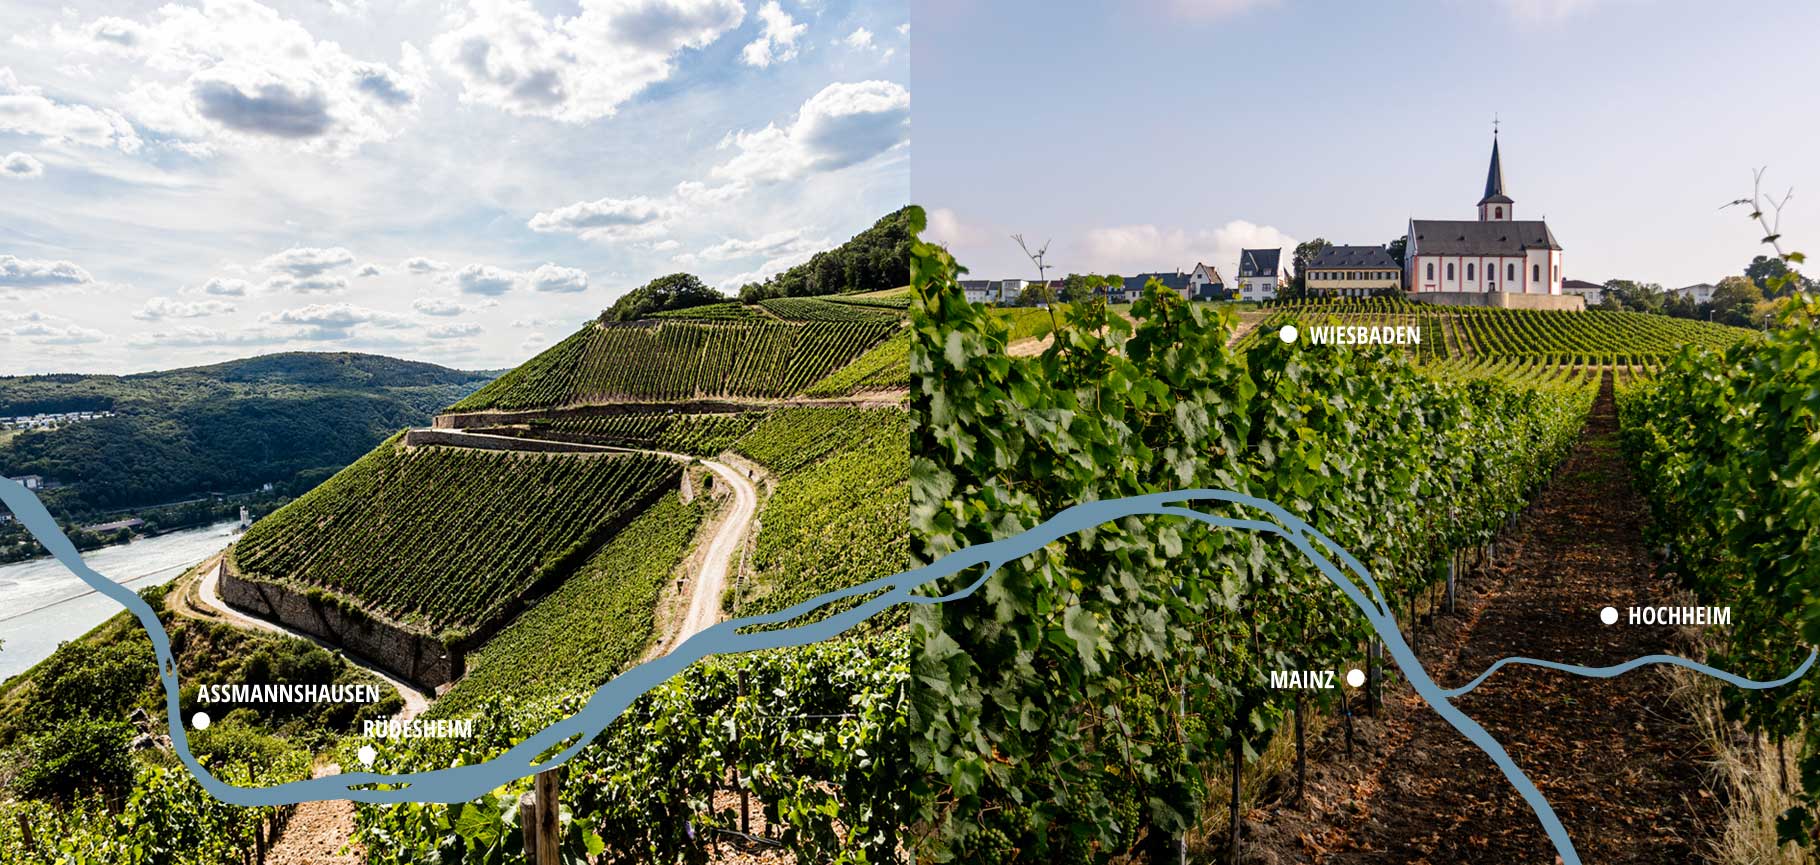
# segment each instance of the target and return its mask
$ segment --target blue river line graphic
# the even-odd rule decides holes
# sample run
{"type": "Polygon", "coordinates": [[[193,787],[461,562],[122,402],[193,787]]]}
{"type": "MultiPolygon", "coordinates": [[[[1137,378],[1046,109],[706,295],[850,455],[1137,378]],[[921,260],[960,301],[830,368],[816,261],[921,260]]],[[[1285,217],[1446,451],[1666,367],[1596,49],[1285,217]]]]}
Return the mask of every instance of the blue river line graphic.
{"type": "Polygon", "coordinates": [[[707,656],[804,645],[833,638],[895,604],[938,604],[971,595],[1001,566],[1067,536],[1131,515],[1174,515],[1216,527],[1278,535],[1293,545],[1361,610],[1408,681],[1433,710],[1489,756],[1533,810],[1565,864],[1581,863],[1565,828],[1547,800],[1492,735],[1451,703],[1509,663],[1528,664],[1590,677],[1612,677],[1649,664],[1676,664],[1743,688],[1762,689],[1784,685],[1805,675],[1815,663],[1817,650],[1789,677],[1760,683],[1678,657],[1656,654],[1611,667],[1594,668],[1520,658],[1503,658],[1466,686],[1446,691],[1431,678],[1405,640],[1378,585],[1358,560],[1321,532],[1270,501],[1228,491],[1201,488],[1079,504],[1018,535],[958,550],[929,565],[827,594],[776,613],[720,622],[679,644],[670,653],[634,667],[601,686],[577,713],[554,723],[487,762],[414,773],[351,772],[259,788],[238,787],[216,779],[191,753],[180,711],[178,681],[167,635],[153,610],[139,595],[89,568],[34,494],[19,484],[0,482],[0,499],[52,555],[87,584],[122,604],[142,622],[154,646],[165,691],[170,738],[180,760],[211,795],[236,806],[269,806],[339,798],[369,803],[466,802],[512,781],[562,764],[582,750],[636,699],[707,656]],[[823,620],[784,629],[740,633],[749,626],[784,624],[834,601],[876,595],[823,620]],[[986,572],[964,588],[942,597],[916,596],[916,589],[983,564],[986,572]],[[1209,514],[1181,505],[1186,502],[1223,502],[1262,512],[1269,520],[1240,519],[1209,514]],[[1337,559],[1359,582],[1349,579],[1332,560],[1337,559]]]}

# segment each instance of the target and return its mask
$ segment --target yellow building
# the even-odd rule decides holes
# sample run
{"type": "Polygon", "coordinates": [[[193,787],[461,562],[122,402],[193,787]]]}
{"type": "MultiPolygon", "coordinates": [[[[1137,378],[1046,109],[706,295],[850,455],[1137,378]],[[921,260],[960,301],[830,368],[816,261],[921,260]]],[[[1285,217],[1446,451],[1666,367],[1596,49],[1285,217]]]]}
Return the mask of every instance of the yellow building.
{"type": "Polygon", "coordinates": [[[1402,265],[1383,246],[1328,246],[1315,255],[1306,265],[1305,284],[1309,296],[1366,297],[1387,290],[1402,291],[1402,265]]]}

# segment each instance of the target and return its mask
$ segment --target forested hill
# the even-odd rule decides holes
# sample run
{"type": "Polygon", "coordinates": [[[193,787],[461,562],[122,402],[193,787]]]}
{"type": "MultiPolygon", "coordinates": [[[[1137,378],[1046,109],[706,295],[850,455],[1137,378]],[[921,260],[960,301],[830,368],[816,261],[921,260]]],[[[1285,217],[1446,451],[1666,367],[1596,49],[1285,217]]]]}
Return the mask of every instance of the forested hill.
{"type": "Polygon", "coordinates": [[[363,354],[284,353],[178,370],[127,375],[53,375],[0,378],[0,417],[69,412],[112,412],[114,416],[72,421],[52,430],[0,435],[0,473],[10,476],[33,474],[67,485],[44,496],[52,508],[68,517],[192,498],[212,492],[240,493],[268,483],[306,488],[354,460],[400,428],[425,423],[434,412],[485,384],[495,373],[459,371],[429,364],[363,354]]]}

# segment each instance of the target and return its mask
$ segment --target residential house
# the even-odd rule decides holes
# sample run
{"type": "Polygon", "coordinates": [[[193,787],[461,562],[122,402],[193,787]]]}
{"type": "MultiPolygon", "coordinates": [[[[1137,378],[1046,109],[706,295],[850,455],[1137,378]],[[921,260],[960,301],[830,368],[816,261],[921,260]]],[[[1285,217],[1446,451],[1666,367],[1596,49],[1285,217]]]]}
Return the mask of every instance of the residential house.
{"type": "Polygon", "coordinates": [[[1603,299],[1604,285],[1597,283],[1574,279],[1567,279],[1562,282],[1562,294],[1581,296],[1588,308],[1600,304],[1603,299]]]}
{"type": "Polygon", "coordinates": [[[1195,300],[1215,300],[1224,298],[1226,291],[1224,281],[1216,268],[1205,263],[1197,263],[1195,267],[1188,275],[1189,297],[1195,300]]]}
{"type": "Polygon", "coordinates": [[[1242,249],[1237,274],[1240,299],[1252,301],[1274,300],[1285,281],[1280,265],[1281,248],[1273,249],[1242,249]]]}
{"type": "Polygon", "coordinates": [[[1690,299],[1697,305],[1709,304],[1717,287],[1713,284],[1707,283],[1699,283],[1669,290],[1667,293],[1681,296],[1690,299]]]}

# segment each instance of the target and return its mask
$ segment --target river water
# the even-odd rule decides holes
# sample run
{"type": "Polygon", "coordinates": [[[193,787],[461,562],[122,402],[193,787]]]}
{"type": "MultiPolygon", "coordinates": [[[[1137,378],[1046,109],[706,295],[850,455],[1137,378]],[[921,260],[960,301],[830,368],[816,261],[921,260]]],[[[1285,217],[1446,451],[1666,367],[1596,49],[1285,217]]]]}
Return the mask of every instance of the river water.
{"type": "MultiPolygon", "coordinates": [[[[52,557],[43,558],[0,566],[0,668],[0,682],[42,661],[62,642],[77,638],[122,610],[121,605],[91,589],[52,557]]],[[[82,558],[99,573],[136,590],[170,581],[187,569],[226,547],[236,537],[238,522],[232,520],[201,528],[184,530],[91,551],[82,558]]]]}

